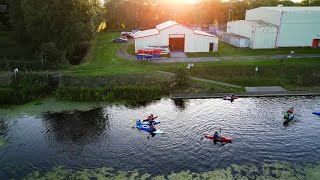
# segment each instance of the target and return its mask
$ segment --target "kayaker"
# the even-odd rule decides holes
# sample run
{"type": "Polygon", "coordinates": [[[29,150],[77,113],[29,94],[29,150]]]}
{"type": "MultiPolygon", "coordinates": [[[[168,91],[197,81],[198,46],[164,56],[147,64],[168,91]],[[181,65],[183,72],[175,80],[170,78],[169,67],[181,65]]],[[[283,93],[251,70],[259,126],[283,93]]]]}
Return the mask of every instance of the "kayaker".
{"type": "Polygon", "coordinates": [[[137,128],[140,129],[141,129],[142,125],[142,121],[141,123],[140,118],[137,122],[137,128]]]}
{"type": "Polygon", "coordinates": [[[221,139],[221,138],[218,131],[215,131],[215,133],[213,135],[214,140],[216,141],[216,140],[220,141],[221,139]]]}
{"type": "Polygon", "coordinates": [[[148,121],[153,120],[158,117],[156,115],[156,117],[152,115],[154,114],[149,114],[151,115],[149,116],[144,120],[142,121],[148,121]]]}
{"type": "Polygon", "coordinates": [[[294,108],[292,107],[286,112],[289,114],[293,114],[294,108]]]}

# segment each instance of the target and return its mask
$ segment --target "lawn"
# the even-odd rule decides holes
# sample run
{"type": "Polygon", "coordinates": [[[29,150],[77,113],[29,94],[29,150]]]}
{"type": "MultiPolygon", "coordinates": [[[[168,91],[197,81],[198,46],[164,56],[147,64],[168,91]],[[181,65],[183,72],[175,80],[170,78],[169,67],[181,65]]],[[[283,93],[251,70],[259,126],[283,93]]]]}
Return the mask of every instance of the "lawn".
{"type": "MultiPolygon", "coordinates": [[[[194,67],[190,71],[191,76],[235,84],[235,85],[246,86],[281,86],[290,90],[308,90],[312,89],[319,90],[320,84],[320,60],[316,58],[312,59],[295,59],[287,59],[283,62],[276,60],[253,60],[206,62],[198,63],[194,63],[194,67]],[[256,77],[254,69],[256,66],[260,67],[256,77]]],[[[162,75],[157,74],[156,71],[163,71],[174,72],[180,67],[186,67],[188,63],[172,63],[158,64],[142,61],[132,61],[121,59],[117,57],[117,48],[124,44],[113,44],[111,41],[112,38],[116,37],[118,33],[108,33],[104,32],[97,35],[91,52],[87,58],[87,63],[77,66],[75,66],[65,72],[66,74],[80,76],[108,76],[127,77],[131,82],[140,80],[140,78],[134,78],[143,75],[144,78],[149,77],[154,81],[169,78],[162,75]]],[[[275,51],[280,52],[280,48],[275,51]]],[[[250,50],[244,50],[248,53],[250,50]]],[[[145,79],[145,83],[149,82],[145,79]]]]}
{"type": "Polygon", "coordinates": [[[320,54],[320,48],[296,48],[298,47],[292,48],[287,48],[267,49],[259,49],[239,48],[235,47],[221,41],[219,41],[219,45],[218,52],[213,52],[193,53],[187,53],[188,58],[189,57],[212,57],[233,56],[249,56],[270,55],[289,55],[289,54],[292,50],[294,51],[296,55],[303,54],[320,54]]]}

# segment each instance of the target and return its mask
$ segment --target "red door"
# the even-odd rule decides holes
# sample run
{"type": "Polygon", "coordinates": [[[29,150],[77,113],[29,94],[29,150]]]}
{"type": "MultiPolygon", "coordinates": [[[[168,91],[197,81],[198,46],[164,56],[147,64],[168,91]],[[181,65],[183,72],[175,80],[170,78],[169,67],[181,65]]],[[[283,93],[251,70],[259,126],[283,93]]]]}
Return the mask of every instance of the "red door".
{"type": "Polygon", "coordinates": [[[319,48],[319,43],[320,43],[319,39],[313,39],[313,42],[312,47],[315,48],[319,48]]]}
{"type": "Polygon", "coordinates": [[[185,38],[169,38],[169,45],[170,51],[183,52],[184,52],[185,38]]]}

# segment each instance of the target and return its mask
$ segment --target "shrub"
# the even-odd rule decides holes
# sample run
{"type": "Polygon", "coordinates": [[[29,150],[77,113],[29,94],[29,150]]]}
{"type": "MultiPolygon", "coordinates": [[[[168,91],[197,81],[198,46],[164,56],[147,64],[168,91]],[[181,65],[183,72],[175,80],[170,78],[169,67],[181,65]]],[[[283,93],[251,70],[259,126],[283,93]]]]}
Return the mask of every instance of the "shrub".
{"type": "Polygon", "coordinates": [[[40,61],[43,69],[58,68],[58,65],[67,63],[65,56],[66,53],[58,49],[54,43],[52,42],[46,42],[48,43],[43,43],[39,48],[35,55],[35,58],[40,61]]]}

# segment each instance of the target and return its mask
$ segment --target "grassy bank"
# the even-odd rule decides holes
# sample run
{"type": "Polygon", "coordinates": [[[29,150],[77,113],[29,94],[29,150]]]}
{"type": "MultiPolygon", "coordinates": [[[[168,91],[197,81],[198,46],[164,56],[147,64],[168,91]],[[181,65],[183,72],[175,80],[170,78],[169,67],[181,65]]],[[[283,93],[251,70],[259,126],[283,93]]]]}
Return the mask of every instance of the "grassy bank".
{"type": "Polygon", "coordinates": [[[235,47],[221,41],[219,41],[218,50],[218,52],[198,53],[187,53],[188,58],[189,57],[212,57],[233,56],[250,56],[271,55],[289,55],[289,54],[292,50],[294,51],[296,55],[307,54],[320,54],[320,48],[301,48],[297,47],[289,48],[266,49],[259,49],[239,48],[235,47]]]}
{"type": "Polygon", "coordinates": [[[17,78],[14,78],[8,87],[4,87],[0,88],[0,105],[13,104],[21,104],[29,102],[31,100],[48,95],[51,91],[48,84],[47,80],[44,76],[33,74],[29,74],[25,75],[18,75],[17,78]]]}

